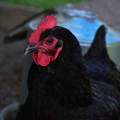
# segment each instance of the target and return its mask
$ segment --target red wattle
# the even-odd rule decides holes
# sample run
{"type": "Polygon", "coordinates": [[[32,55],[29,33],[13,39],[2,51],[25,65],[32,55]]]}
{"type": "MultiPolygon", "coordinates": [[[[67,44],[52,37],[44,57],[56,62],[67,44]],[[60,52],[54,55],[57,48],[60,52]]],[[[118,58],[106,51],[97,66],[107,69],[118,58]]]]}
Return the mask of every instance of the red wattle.
{"type": "Polygon", "coordinates": [[[46,66],[50,63],[51,59],[51,56],[44,54],[40,52],[38,54],[34,54],[33,52],[33,58],[35,62],[37,65],[46,66]]]}

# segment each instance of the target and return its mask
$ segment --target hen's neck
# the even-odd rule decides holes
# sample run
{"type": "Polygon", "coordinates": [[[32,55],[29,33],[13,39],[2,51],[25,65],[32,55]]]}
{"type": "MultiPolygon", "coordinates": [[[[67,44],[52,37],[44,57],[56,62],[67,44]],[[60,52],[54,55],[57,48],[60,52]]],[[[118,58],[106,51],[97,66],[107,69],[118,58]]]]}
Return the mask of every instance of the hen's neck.
{"type": "Polygon", "coordinates": [[[82,62],[82,58],[80,54],[75,51],[75,54],[70,54],[70,56],[69,56],[66,54],[59,56],[56,60],[52,62],[46,67],[42,67],[35,65],[35,62],[32,66],[29,78],[30,78],[28,83],[29,91],[29,96],[33,96],[28,98],[36,99],[34,100],[36,101],[37,99],[40,104],[41,102],[39,101],[47,101],[44,103],[49,103],[49,99],[54,99],[54,101],[63,106],[68,108],[72,108],[76,107],[85,106],[89,105],[91,102],[91,89],[89,81],[89,78],[86,72],[86,69],[82,62]],[[47,98],[45,97],[46,95],[47,97],[47,98]]]}
{"type": "Polygon", "coordinates": [[[69,57],[62,58],[62,57],[57,60],[47,68],[50,68],[54,75],[55,81],[53,79],[51,88],[53,88],[53,93],[58,96],[54,96],[57,98],[55,99],[59,98],[59,102],[64,105],[68,107],[73,107],[86,106],[90,104],[91,102],[91,89],[89,81],[89,77],[86,71],[86,69],[82,62],[82,58],[80,54],[74,54],[73,57],[69,56],[69,57]]]}

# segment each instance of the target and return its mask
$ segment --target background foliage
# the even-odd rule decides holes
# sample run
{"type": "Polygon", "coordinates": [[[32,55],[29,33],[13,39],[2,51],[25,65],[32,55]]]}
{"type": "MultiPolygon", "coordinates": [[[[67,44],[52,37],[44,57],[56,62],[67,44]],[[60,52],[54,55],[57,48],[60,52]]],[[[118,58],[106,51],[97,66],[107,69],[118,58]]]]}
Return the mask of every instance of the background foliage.
{"type": "Polygon", "coordinates": [[[72,3],[84,1],[85,0],[0,0],[0,2],[3,1],[1,2],[13,3],[22,5],[35,7],[42,8],[48,8],[60,5],[63,5],[67,3],[72,3]]]}

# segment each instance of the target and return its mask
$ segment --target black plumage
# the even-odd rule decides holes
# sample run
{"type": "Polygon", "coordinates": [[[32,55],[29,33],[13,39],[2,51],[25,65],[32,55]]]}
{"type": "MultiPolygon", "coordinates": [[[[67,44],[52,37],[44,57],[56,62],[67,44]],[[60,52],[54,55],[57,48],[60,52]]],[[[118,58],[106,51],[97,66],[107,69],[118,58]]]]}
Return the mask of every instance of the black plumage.
{"type": "MultiPolygon", "coordinates": [[[[86,66],[90,76],[96,80],[98,81],[102,81],[115,86],[116,87],[120,90],[120,73],[116,66],[116,64],[111,60],[107,51],[105,36],[106,38],[106,29],[104,25],[103,25],[99,27],[96,33],[95,37],[91,46],[88,51],[85,55],[84,57],[85,63],[86,66]]],[[[110,47],[109,45],[108,47],[110,47]]]]}
{"type": "Polygon", "coordinates": [[[87,62],[88,61],[87,57],[83,58],[81,54],[81,49],[79,43],[73,34],[68,30],[62,27],[57,26],[52,29],[46,30],[42,35],[43,39],[49,36],[55,36],[58,40],[62,40],[63,44],[63,48],[60,54],[56,60],[52,62],[46,67],[38,66],[33,62],[29,71],[28,82],[28,96],[25,103],[21,107],[15,120],[119,120],[119,92],[117,88],[113,85],[103,80],[96,80],[94,76],[90,77],[90,71],[93,75],[93,69],[87,69],[92,65],[87,62]]]}

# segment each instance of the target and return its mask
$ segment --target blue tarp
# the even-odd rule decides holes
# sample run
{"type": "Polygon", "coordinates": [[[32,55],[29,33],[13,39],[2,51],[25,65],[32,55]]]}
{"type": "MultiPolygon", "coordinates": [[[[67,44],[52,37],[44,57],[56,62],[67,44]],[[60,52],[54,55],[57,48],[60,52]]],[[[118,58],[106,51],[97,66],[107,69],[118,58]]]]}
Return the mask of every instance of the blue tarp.
{"type": "Polygon", "coordinates": [[[105,23],[98,19],[97,18],[95,14],[91,12],[87,11],[72,10],[72,11],[67,9],[67,11],[63,10],[68,13],[68,16],[62,15],[62,17],[59,15],[58,14],[58,25],[60,25],[69,29],[78,39],[79,40],[83,42],[84,43],[91,43],[93,41],[96,31],[100,26],[100,25],[104,25],[103,24],[108,28],[107,31],[106,37],[107,43],[120,42],[120,37],[119,33],[113,30],[105,24],[105,23]],[[63,18],[61,19],[59,19],[59,18],[63,18]]]}

